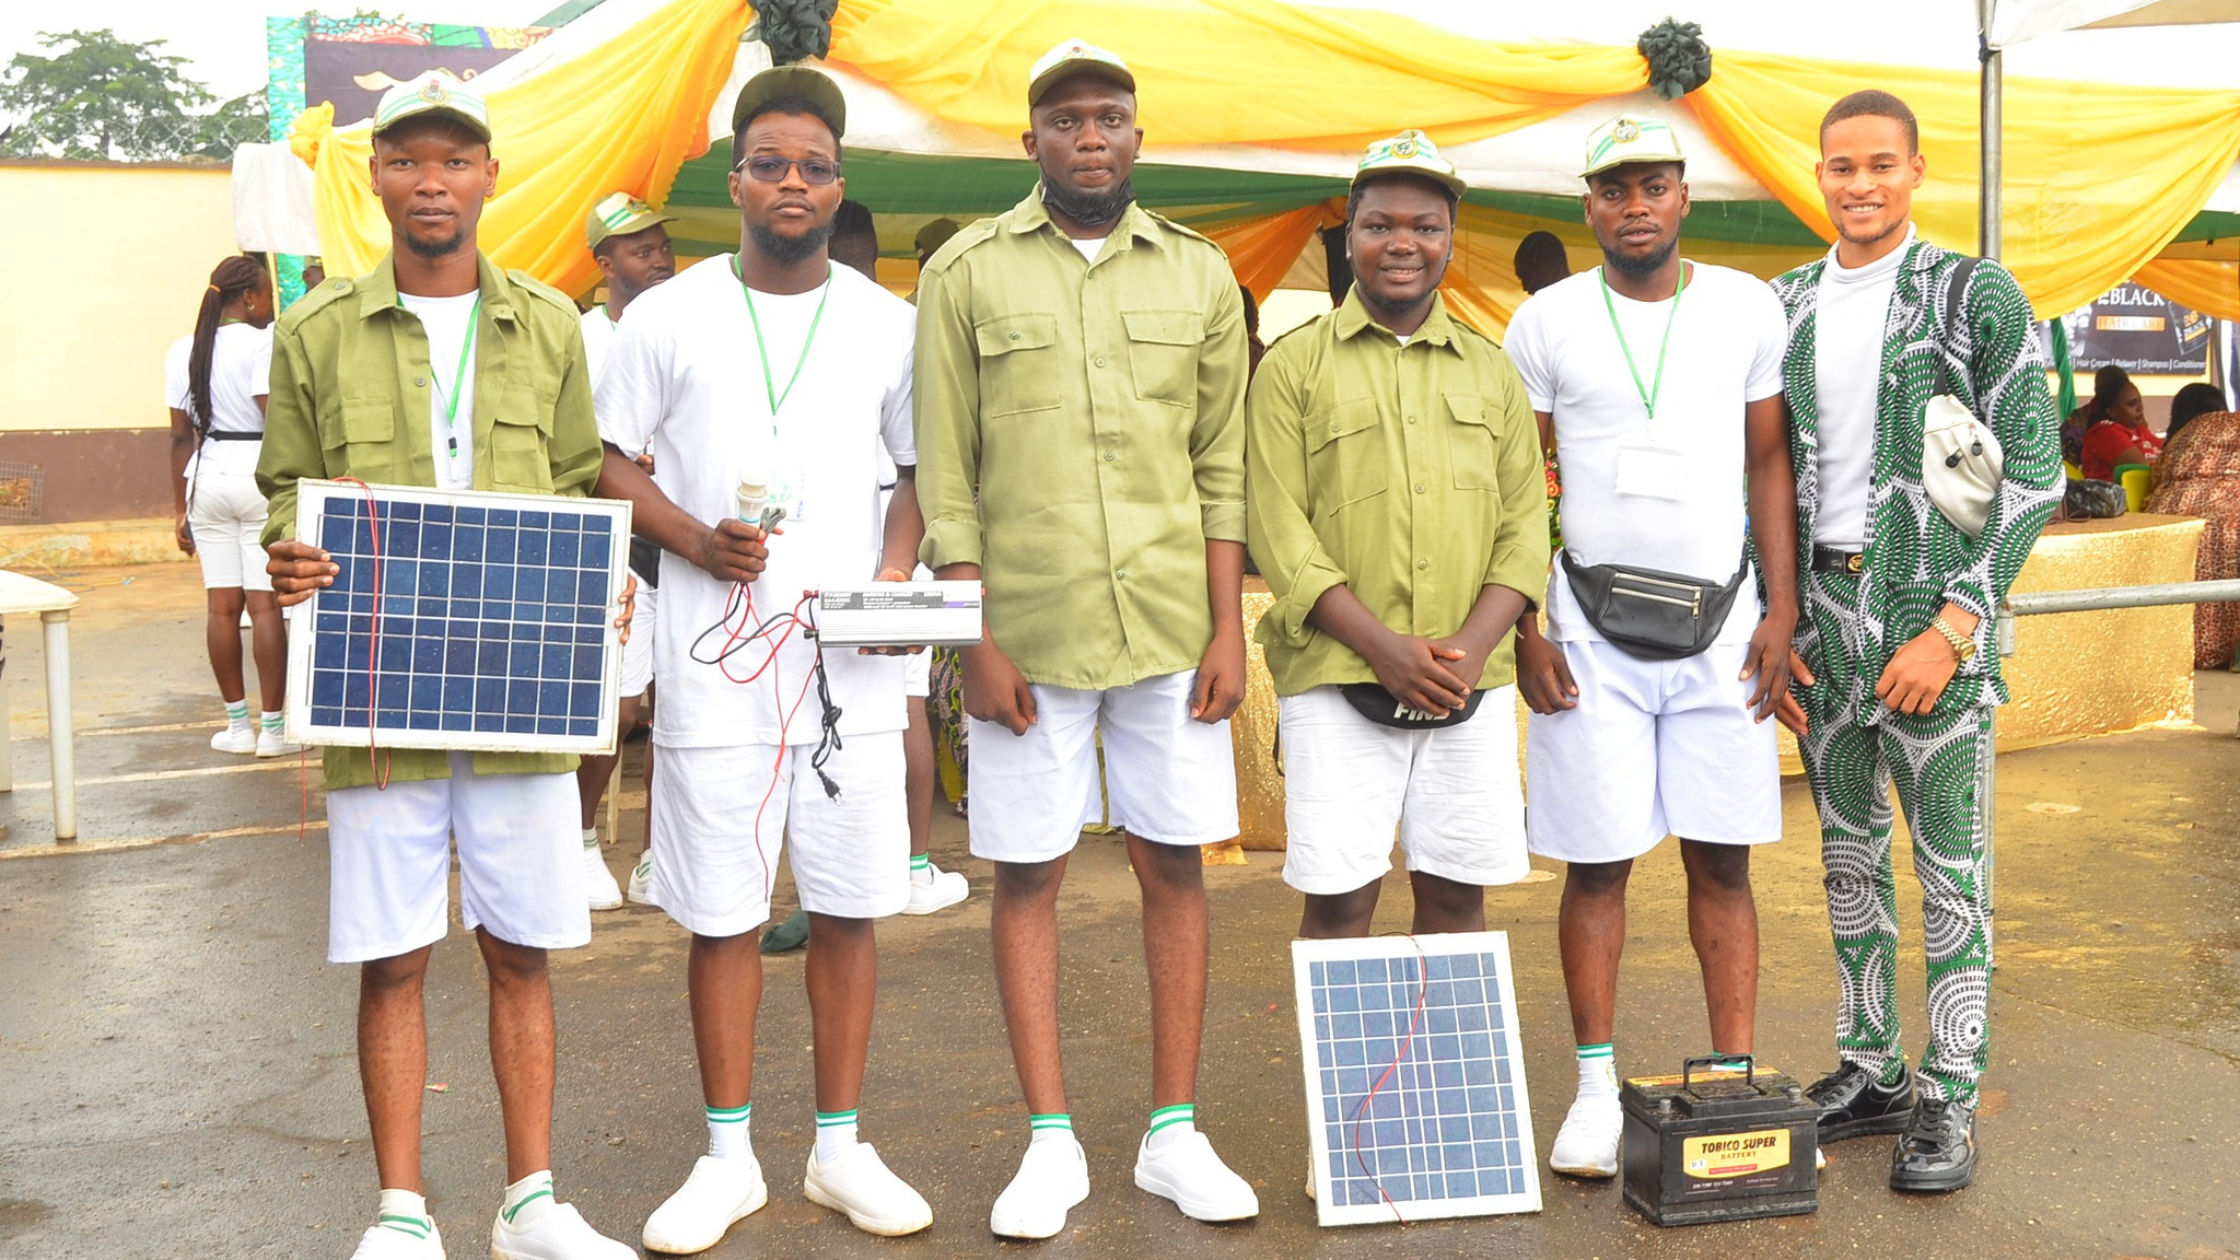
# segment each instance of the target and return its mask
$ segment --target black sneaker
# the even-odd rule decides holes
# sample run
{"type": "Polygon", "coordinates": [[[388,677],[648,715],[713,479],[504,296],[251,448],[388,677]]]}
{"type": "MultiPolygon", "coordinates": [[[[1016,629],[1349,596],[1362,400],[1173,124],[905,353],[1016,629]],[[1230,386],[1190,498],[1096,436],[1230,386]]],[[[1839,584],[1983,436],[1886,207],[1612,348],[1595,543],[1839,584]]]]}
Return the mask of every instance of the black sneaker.
{"type": "Polygon", "coordinates": [[[1806,1090],[1806,1096],[1822,1108],[1817,1126],[1819,1143],[1823,1145],[1860,1136],[1903,1132],[1914,1110],[1916,1088],[1911,1070],[1900,1063],[1900,1075],[1894,1083],[1883,1084],[1873,1069],[1847,1061],[1835,1072],[1820,1079],[1806,1090]]]}
{"type": "Polygon", "coordinates": [[[1889,1186],[1896,1191],[1950,1192],[1970,1185],[1976,1160],[1974,1103],[1922,1096],[1894,1150],[1889,1186]]]}

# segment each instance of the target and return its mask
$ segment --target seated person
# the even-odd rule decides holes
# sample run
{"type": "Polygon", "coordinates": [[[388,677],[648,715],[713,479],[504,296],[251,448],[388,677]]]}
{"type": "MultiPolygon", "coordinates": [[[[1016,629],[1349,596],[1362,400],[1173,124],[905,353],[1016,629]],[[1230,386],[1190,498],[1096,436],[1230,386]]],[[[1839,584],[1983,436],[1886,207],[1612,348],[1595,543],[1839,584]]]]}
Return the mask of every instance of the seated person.
{"type": "MultiPolygon", "coordinates": [[[[2207,521],[2197,549],[2196,578],[2203,581],[2240,578],[2240,414],[2230,410],[2217,387],[2197,382],[2183,388],[2173,400],[2169,438],[2154,473],[2155,487],[2146,507],[2148,512],[2197,516],[2207,521]]],[[[2198,604],[2194,610],[2195,669],[2230,667],[2240,644],[2240,603],[2198,604]]]]}
{"type": "Polygon", "coordinates": [[[2082,442],[2079,464],[2087,480],[2115,481],[2116,469],[2124,465],[2147,465],[2161,454],[2162,442],[2147,426],[2142,396],[2123,369],[2111,366],[2100,369],[2095,378],[2095,394],[2084,410],[2087,425],[2082,442]]]}

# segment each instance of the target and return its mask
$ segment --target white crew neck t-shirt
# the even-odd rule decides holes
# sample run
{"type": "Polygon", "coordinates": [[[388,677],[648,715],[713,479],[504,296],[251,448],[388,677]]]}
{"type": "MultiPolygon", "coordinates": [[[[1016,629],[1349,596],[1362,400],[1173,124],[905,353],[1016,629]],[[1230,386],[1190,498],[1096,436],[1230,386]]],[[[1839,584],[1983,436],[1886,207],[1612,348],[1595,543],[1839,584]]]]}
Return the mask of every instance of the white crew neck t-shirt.
{"type": "Polygon", "coordinates": [[[477,338],[471,338],[478,311],[479,290],[452,297],[427,297],[400,293],[400,304],[421,321],[430,347],[431,445],[436,485],[440,489],[472,489],[477,338]],[[455,412],[450,405],[454,390],[459,396],[455,412]],[[455,438],[456,452],[450,449],[455,438]]]}
{"type": "Polygon", "coordinates": [[[1081,253],[1086,261],[1093,264],[1101,252],[1108,237],[1101,237],[1086,239],[1067,237],[1069,241],[1077,251],[1081,253]]]}
{"type": "MultiPolygon", "coordinates": [[[[1520,371],[1533,409],[1551,414],[1563,485],[1561,524],[1566,547],[1581,565],[1620,563],[1724,583],[1742,562],[1747,510],[1745,404],[1781,394],[1787,323],[1778,300],[1763,281],[1734,269],[1691,263],[1658,382],[1658,362],[1674,300],[1640,303],[1612,292],[1606,307],[1600,268],[1574,275],[1525,301],[1511,321],[1504,349],[1520,371]],[[1641,391],[1656,392],[1656,417],[1648,416],[1641,391]],[[1639,389],[1627,365],[1628,348],[1641,380],[1639,389]],[[1613,326],[1612,311],[1625,334],[1623,346],[1613,326]]],[[[1549,584],[1549,636],[1561,642],[1600,639],[1581,613],[1558,563],[1549,584]]],[[[1760,614],[1747,580],[1716,642],[1746,642],[1760,614]]]]}
{"type": "MultiPolygon", "coordinates": [[[[207,424],[211,432],[243,432],[263,434],[265,417],[254,400],[269,394],[269,368],[272,344],[272,331],[245,323],[222,324],[215,330],[210,373],[211,416],[207,424]]],[[[203,442],[185,471],[189,478],[204,470],[216,474],[254,474],[261,447],[260,441],[203,442]]],[[[188,373],[194,340],[191,335],[177,340],[166,355],[166,407],[180,409],[196,420],[188,373]]]]}
{"type": "Polygon", "coordinates": [[[1883,257],[1855,270],[1842,267],[1832,246],[1816,294],[1814,362],[1818,444],[1818,500],[1812,543],[1854,551],[1863,547],[1872,488],[1876,419],[1884,335],[1896,278],[1915,235],[1910,223],[1904,242],[1883,257]]]}
{"type": "Polygon", "coordinates": [[[595,390],[607,352],[613,341],[618,322],[609,317],[606,305],[600,304],[583,313],[580,318],[581,333],[586,355],[589,379],[595,390]]]}
{"type": "MultiPolygon", "coordinates": [[[[833,266],[827,289],[796,295],[754,294],[753,321],[729,255],[709,259],[634,300],[594,391],[601,436],[623,451],[652,448],[664,494],[697,519],[711,524],[736,514],[735,488],[742,478],[766,485],[789,515],[771,541],[769,567],[749,588],[757,622],[788,613],[808,592],[828,583],[866,584],[878,572],[882,534],[880,449],[899,465],[916,465],[911,394],[916,310],[849,267],[833,266]],[[784,398],[775,418],[769,403],[773,391],[784,398]]],[[[713,660],[726,640],[720,624],[731,589],[682,556],[664,557],[655,647],[663,700],[656,717],[656,740],[667,746],[711,747],[782,742],[793,744],[815,743],[821,734],[811,678],[815,647],[797,631],[779,650],[777,664],[754,683],[735,683],[713,660]]],[[[824,660],[842,734],[899,730],[905,725],[902,660],[835,649],[824,660]]],[[[764,640],[738,649],[728,660],[729,675],[746,678],[770,655],[764,640]]]]}

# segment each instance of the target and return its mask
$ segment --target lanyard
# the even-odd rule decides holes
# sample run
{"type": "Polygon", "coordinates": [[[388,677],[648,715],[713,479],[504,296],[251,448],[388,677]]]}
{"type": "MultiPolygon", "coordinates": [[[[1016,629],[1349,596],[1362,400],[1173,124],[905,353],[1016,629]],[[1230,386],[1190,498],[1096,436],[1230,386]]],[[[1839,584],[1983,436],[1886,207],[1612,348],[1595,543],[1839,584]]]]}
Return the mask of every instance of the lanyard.
{"type": "Polygon", "coordinates": [[[828,298],[831,279],[830,263],[826,282],[820,292],[820,297],[797,362],[784,390],[778,391],[771,373],[766,348],[749,287],[744,280],[736,254],[731,268],[739,279],[755,336],[772,419],[776,420],[779,412],[797,382],[805,365],[828,298]]]}
{"type": "Polygon", "coordinates": [[[1686,282],[1686,265],[1683,261],[1659,350],[1654,376],[1650,385],[1644,386],[1623,330],[1616,315],[1605,270],[1597,270],[1607,311],[1637,391],[1645,407],[1650,420],[1654,421],[1670,337],[1686,282]]]}
{"type": "MultiPolygon", "coordinates": [[[[468,332],[462,341],[460,355],[451,387],[447,392],[431,367],[431,377],[440,397],[445,403],[445,423],[448,454],[456,458],[459,450],[455,429],[457,410],[463,388],[466,366],[473,354],[479,331],[479,315],[481,300],[478,292],[471,309],[468,332]]],[[[400,297],[399,307],[404,305],[400,297]]]]}

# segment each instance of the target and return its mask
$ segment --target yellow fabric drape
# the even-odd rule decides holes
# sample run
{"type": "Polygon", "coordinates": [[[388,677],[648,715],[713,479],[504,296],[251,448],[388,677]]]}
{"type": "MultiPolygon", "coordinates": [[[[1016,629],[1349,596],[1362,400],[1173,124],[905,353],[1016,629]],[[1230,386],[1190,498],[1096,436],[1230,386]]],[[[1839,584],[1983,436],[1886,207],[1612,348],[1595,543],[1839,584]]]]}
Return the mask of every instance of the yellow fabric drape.
{"type": "MultiPolygon", "coordinates": [[[[585,242],[584,223],[589,206],[608,191],[625,190],[658,204],[665,200],[680,165],[707,148],[706,119],[725,80],[751,8],[745,0],[674,0],[594,51],[488,95],[494,154],[501,163],[497,194],[485,207],[477,237],[498,267],[520,269],[571,294],[588,288],[598,273],[585,242]]],[[[370,125],[291,138],[297,152],[316,147],[316,205],[324,260],[330,275],[362,275],[388,250],[391,234],[380,202],[369,191],[370,125]]]]}
{"type": "Polygon", "coordinates": [[[2144,265],[2133,278],[2139,284],[2186,307],[2223,319],[2240,321],[2240,265],[2224,262],[2185,260],[2155,260],[2144,265]]]}
{"type": "MultiPolygon", "coordinates": [[[[2240,154],[2240,91],[2193,91],[2009,77],[2005,82],[2003,257],[2042,319],[2081,307],[2149,263],[2201,207],[2240,154]]],[[[1824,239],[1834,238],[1815,179],[1819,121],[1838,97],[1863,86],[1883,87],[1905,99],[1918,117],[1928,174],[1912,209],[1925,239],[1973,254],[1977,242],[1978,84],[1976,73],[1783,57],[1721,49],[1709,84],[1685,98],[1719,145],[1824,239]]]]}
{"type": "Polygon", "coordinates": [[[1320,229],[1342,222],[1342,198],[1272,215],[1259,215],[1232,222],[1199,225],[1197,229],[1223,248],[1240,283],[1252,292],[1256,301],[1266,301],[1320,229]]]}
{"type": "Polygon", "coordinates": [[[1442,145],[1483,138],[1555,117],[1591,100],[1642,90],[1647,66],[1632,48],[1573,45],[1509,45],[1480,40],[1388,12],[1306,8],[1269,0],[1147,0],[1117,5],[1104,0],[846,0],[834,18],[831,61],[851,67],[937,118],[1011,135],[1025,128],[1028,73],[1036,59],[1061,41],[1081,37],[1125,58],[1139,83],[1141,125],[1160,144],[1246,143],[1282,147],[1349,148],[1417,126],[1442,145]]]}

